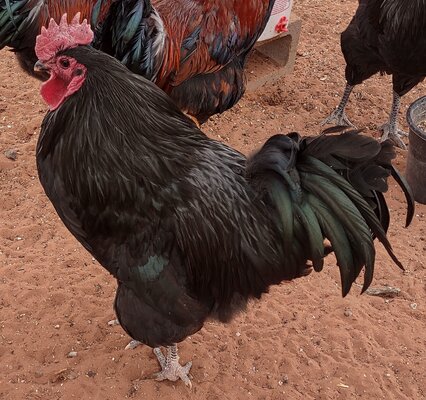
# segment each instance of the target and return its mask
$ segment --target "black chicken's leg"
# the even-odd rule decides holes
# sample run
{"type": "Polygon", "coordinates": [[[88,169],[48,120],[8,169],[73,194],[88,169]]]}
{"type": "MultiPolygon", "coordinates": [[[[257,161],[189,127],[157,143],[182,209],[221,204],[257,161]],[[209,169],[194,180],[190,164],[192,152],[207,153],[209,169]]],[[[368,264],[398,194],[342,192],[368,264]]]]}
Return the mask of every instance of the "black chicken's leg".
{"type": "Polygon", "coordinates": [[[128,349],[132,350],[136,348],[137,347],[142,344],[140,341],[136,340],[132,339],[134,340],[132,340],[125,346],[125,350],[130,350],[128,349]]]}
{"type": "Polygon", "coordinates": [[[330,124],[335,124],[341,126],[350,126],[355,127],[346,115],[344,111],[354,86],[346,84],[346,86],[341,100],[337,108],[325,119],[321,123],[321,125],[330,124]]]}
{"type": "Polygon", "coordinates": [[[409,136],[403,130],[398,129],[397,118],[400,106],[400,101],[401,97],[394,91],[393,94],[393,99],[391,111],[389,118],[389,122],[386,123],[379,127],[379,130],[383,130],[383,134],[380,140],[383,141],[387,140],[389,137],[395,145],[403,149],[406,149],[406,144],[402,141],[402,137],[409,136]]]}
{"type": "Polygon", "coordinates": [[[192,388],[192,384],[190,379],[188,375],[192,365],[191,361],[183,366],[179,364],[179,358],[177,350],[177,344],[172,345],[167,347],[167,353],[166,358],[163,354],[160,348],[154,348],[154,353],[156,356],[162,369],[162,370],[154,375],[155,379],[159,381],[165,380],[176,381],[180,379],[190,388],[192,388]]]}
{"type": "MultiPolygon", "coordinates": [[[[133,349],[137,347],[141,344],[143,344],[139,341],[135,340],[132,340],[126,345],[125,350],[133,349]]],[[[109,326],[113,326],[120,325],[120,323],[117,318],[113,320],[110,320],[108,323],[109,326]]]]}

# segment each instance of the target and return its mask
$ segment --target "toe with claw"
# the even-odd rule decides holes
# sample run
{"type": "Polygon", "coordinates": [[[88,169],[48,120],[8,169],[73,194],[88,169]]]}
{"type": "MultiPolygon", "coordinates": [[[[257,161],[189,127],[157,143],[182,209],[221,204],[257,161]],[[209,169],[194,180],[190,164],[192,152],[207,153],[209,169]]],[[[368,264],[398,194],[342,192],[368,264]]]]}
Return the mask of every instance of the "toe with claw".
{"type": "Polygon", "coordinates": [[[406,145],[401,138],[406,137],[409,135],[407,133],[399,129],[398,128],[397,126],[391,127],[389,123],[386,123],[379,127],[379,130],[383,131],[383,134],[380,140],[382,142],[388,139],[390,139],[394,144],[396,146],[402,149],[406,150],[406,145]]]}
{"type": "MultiPolygon", "coordinates": [[[[139,346],[142,343],[136,340],[131,340],[127,345],[125,348],[125,350],[132,350],[139,346]]],[[[117,320],[119,319],[116,319],[108,321],[108,325],[111,326],[115,326],[120,325],[120,322],[117,320]]]]}
{"type": "Polygon", "coordinates": [[[136,348],[137,347],[142,344],[140,341],[134,340],[132,340],[126,345],[125,350],[132,350],[136,348]]]}
{"type": "Polygon", "coordinates": [[[328,117],[321,122],[321,125],[332,124],[340,126],[348,126],[356,128],[355,127],[355,126],[348,118],[343,110],[336,109],[336,110],[331,113],[328,117]]]}
{"type": "Polygon", "coordinates": [[[167,356],[164,356],[160,348],[155,348],[153,351],[157,358],[162,370],[153,376],[157,381],[161,381],[165,380],[176,381],[180,378],[185,384],[185,385],[192,389],[192,385],[191,381],[189,377],[189,372],[192,366],[192,362],[189,362],[183,366],[179,364],[179,358],[177,354],[177,345],[167,347],[167,356]]]}

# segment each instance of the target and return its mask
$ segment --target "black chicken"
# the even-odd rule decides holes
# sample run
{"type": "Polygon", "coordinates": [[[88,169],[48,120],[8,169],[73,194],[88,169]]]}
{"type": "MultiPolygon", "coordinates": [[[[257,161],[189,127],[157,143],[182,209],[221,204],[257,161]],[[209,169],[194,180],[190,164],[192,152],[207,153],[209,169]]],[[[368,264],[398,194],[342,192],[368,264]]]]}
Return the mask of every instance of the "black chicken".
{"type": "Polygon", "coordinates": [[[386,237],[389,213],[383,194],[387,189],[387,177],[393,173],[406,192],[409,201],[408,226],[413,215],[414,205],[408,189],[391,164],[394,152],[390,141],[379,143],[354,131],[303,139],[296,133],[272,136],[258,152],[247,160],[241,153],[204,135],[156,85],[134,74],[113,58],[84,44],[91,43],[92,33],[87,23],[78,24],[78,15],[70,26],[64,18],[59,26],[53,23],[37,39],[38,68],[49,72],[51,78],[42,86],[41,94],[51,108],[43,122],[37,148],[37,163],[40,181],[64,224],[92,255],[117,279],[118,287],[115,302],[115,309],[121,325],[130,336],[154,348],[162,369],[156,379],[182,380],[190,386],[188,375],[191,364],[181,367],[178,360],[176,344],[201,329],[207,317],[227,321],[253,297],[259,298],[271,285],[303,276],[310,272],[309,261],[317,272],[322,270],[326,253],[333,251],[340,269],[343,295],[347,294],[361,270],[365,267],[363,291],[371,284],[375,258],[374,235],[381,241],[394,261],[401,267],[386,237]],[[158,346],[167,346],[167,356],[163,355],[158,346]],[[332,247],[323,245],[326,238],[332,247]]]}
{"type": "Polygon", "coordinates": [[[343,54],[347,64],[345,73],[347,84],[341,101],[336,110],[326,119],[324,123],[336,122],[340,125],[353,125],[346,116],[344,110],[354,85],[359,84],[378,72],[392,74],[393,86],[393,101],[388,124],[384,124],[380,128],[383,132],[382,140],[389,138],[399,147],[406,148],[401,138],[407,134],[398,129],[397,118],[400,105],[400,98],[423,80],[426,75],[426,0],[359,0],[359,6],[354,17],[345,31],[341,34],[341,45],[343,54]]]}

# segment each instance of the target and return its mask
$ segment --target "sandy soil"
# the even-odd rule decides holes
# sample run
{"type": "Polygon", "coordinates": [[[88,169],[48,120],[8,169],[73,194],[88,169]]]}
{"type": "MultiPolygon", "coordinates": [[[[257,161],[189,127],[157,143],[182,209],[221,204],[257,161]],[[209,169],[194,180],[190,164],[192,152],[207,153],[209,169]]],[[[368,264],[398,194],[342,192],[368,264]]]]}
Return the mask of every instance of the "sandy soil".
{"type": "MultiPolygon", "coordinates": [[[[251,304],[247,312],[227,325],[208,323],[203,330],[180,345],[182,362],[192,359],[194,364],[192,371],[194,387],[192,393],[181,383],[158,383],[147,378],[159,368],[150,348],[143,346],[131,351],[123,351],[128,339],[119,326],[109,327],[106,322],[113,317],[112,304],[116,283],[74,239],[62,225],[39,185],[35,167],[35,147],[41,121],[46,109],[38,93],[39,83],[22,74],[10,52],[2,51],[0,57],[0,399],[120,399],[129,397],[137,399],[355,399],[422,399],[426,397],[425,320],[425,254],[426,206],[418,206],[412,227],[404,229],[405,207],[402,195],[393,181],[388,196],[391,208],[392,222],[389,235],[396,252],[406,267],[406,273],[399,272],[379,244],[374,287],[389,285],[402,289],[399,294],[391,298],[360,296],[357,286],[344,300],[340,295],[338,271],[331,256],[324,271],[292,283],[275,287],[259,302],[251,304]],[[17,149],[17,158],[14,162],[3,154],[10,149],[17,149]],[[76,351],[76,357],[66,357],[72,351],[76,351]]],[[[319,122],[337,105],[344,83],[342,58],[339,45],[339,33],[347,24],[356,7],[357,1],[296,0],[294,10],[304,21],[295,72],[276,84],[248,94],[233,110],[211,120],[204,128],[209,135],[223,140],[247,153],[258,147],[272,133],[294,130],[315,135],[320,129],[319,122]]],[[[376,76],[354,90],[347,112],[357,126],[366,126],[371,134],[377,136],[376,125],[386,120],[391,98],[390,77],[376,76]]],[[[421,84],[404,98],[400,121],[407,130],[404,114],[411,101],[425,93],[426,86],[421,84]]],[[[404,171],[406,153],[401,151],[395,163],[404,171]]]]}

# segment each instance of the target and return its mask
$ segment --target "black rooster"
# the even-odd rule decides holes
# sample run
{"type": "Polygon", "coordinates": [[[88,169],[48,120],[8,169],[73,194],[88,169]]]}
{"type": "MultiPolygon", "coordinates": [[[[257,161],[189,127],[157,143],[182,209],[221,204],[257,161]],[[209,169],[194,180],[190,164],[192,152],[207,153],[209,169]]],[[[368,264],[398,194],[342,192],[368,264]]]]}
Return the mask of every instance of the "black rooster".
{"type": "Polygon", "coordinates": [[[340,125],[352,125],[344,113],[344,109],[354,85],[359,84],[378,72],[392,74],[393,86],[393,102],[388,123],[384,124],[380,128],[383,132],[382,140],[389,138],[402,149],[406,147],[401,138],[405,133],[398,129],[397,118],[400,105],[400,98],[423,80],[426,75],[426,0],[360,0],[356,13],[346,30],[341,34],[341,45],[343,54],[347,64],[345,73],[347,85],[340,103],[336,110],[323,123],[336,122],[340,125]]]}
{"type": "Polygon", "coordinates": [[[391,164],[394,152],[390,141],[379,143],[354,131],[303,139],[296,133],[272,136],[258,152],[248,159],[235,150],[204,135],[157,86],[143,78],[133,74],[115,59],[84,44],[90,43],[92,36],[88,25],[78,23],[78,15],[70,26],[64,18],[59,26],[53,23],[37,39],[38,68],[49,72],[51,78],[42,86],[41,94],[51,107],[43,122],[37,148],[37,163],[40,181],[64,224],[92,255],[118,280],[115,308],[120,324],[130,336],[154,348],[162,369],[156,379],[182,380],[190,386],[188,375],[191,364],[181,367],[178,360],[176,344],[200,329],[208,317],[227,321],[253,297],[260,298],[270,285],[300,277],[310,272],[310,261],[316,271],[322,270],[326,254],[334,251],[340,269],[343,295],[347,294],[361,270],[365,267],[363,291],[371,284],[375,260],[374,235],[380,240],[394,261],[401,267],[386,237],[389,213],[383,194],[387,189],[387,177],[393,173],[406,192],[409,201],[408,226],[413,215],[414,205],[408,189],[391,164]],[[158,346],[167,346],[167,357],[163,355],[158,346]],[[332,247],[323,245],[326,238],[332,247]]]}

